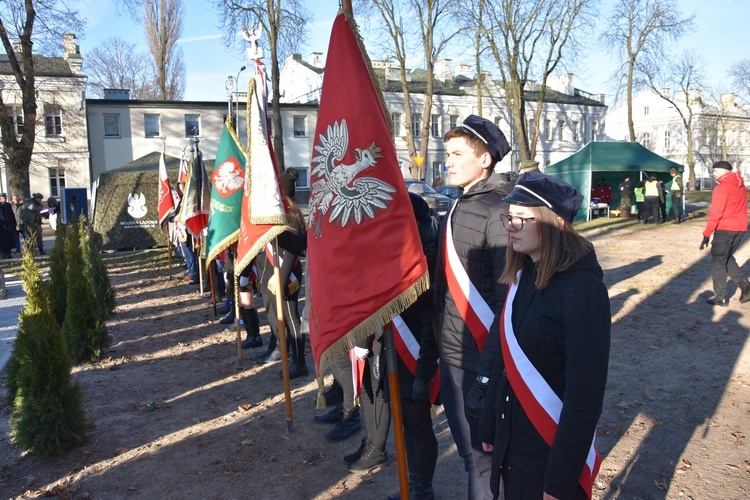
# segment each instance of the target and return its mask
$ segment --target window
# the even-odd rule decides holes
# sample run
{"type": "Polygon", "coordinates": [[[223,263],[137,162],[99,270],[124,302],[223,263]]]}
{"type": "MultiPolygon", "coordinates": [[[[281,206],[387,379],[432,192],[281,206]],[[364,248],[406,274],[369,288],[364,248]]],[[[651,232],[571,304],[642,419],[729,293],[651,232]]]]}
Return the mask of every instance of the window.
{"type": "Polygon", "coordinates": [[[650,135],[648,132],[644,132],[642,136],[641,141],[642,146],[646,148],[650,148],[650,135]]]}
{"type": "Polygon", "coordinates": [[[50,196],[59,197],[61,194],[61,189],[66,187],[65,173],[64,169],[58,168],[49,168],[50,190],[50,196]]]}
{"type": "Polygon", "coordinates": [[[668,129],[664,134],[664,148],[670,148],[670,139],[671,133],[668,129]]]}
{"type": "Polygon", "coordinates": [[[440,115],[434,114],[431,117],[431,122],[430,126],[431,132],[431,136],[434,138],[440,138],[440,115]]]}
{"type": "Polygon", "coordinates": [[[457,127],[459,119],[459,116],[457,115],[450,115],[449,120],[449,127],[452,129],[457,127]]]}
{"type": "Polygon", "coordinates": [[[104,129],[104,138],[120,138],[120,115],[117,113],[103,113],[104,129]]]}
{"type": "Polygon", "coordinates": [[[598,122],[594,121],[591,124],[592,141],[593,140],[597,140],[599,132],[599,126],[598,122]]]}
{"type": "Polygon", "coordinates": [[[531,137],[533,135],[534,127],[534,123],[532,119],[529,119],[527,122],[527,132],[529,137],[531,137]]]}
{"type": "Polygon", "coordinates": [[[307,137],[307,131],[306,116],[302,115],[295,115],[293,118],[293,133],[294,137],[307,137]]]}
{"type": "Polygon", "coordinates": [[[23,111],[21,106],[8,106],[8,117],[9,123],[14,130],[17,137],[22,135],[24,119],[23,116],[23,111]]]}
{"type": "Polygon", "coordinates": [[[47,137],[57,137],[62,135],[62,109],[55,107],[45,107],[45,129],[47,137]]]}
{"type": "Polygon", "coordinates": [[[551,134],[551,120],[547,119],[544,123],[544,136],[547,140],[551,140],[552,139],[551,134]]]}
{"type": "Polygon", "coordinates": [[[200,136],[200,115],[196,114],[185,114],[185,136],[189,137],[200,136]]]}
{"type": "Polygon", "coordinates": [[[441,178],[442,180],[443,168],[443,162],[439,161],[433,161],[432,164],[432,177],[433,181],[439,178],[441,178]]]}
{"type": "Polygon", "coordinates": [[[414,138],[421,138],[421,124],[422,118],[421,114],[414,113],[411,117],[412,119],[412,134],[414,138]]]}
{"type": "Polygon", "coordinates": [[[394,138],[401,137],[401,113],[392,113],[391,115],[392,129],[392,133],[394,138]]]}
{"type": "Polygon", "coordinates": [[[557,132],[558,140],[563,140],[564,136],[564,132],[565,122],[564,120],[559,120],[558,123],[557,132]]]}
{"type": "Polygon", "coordinates": [[[648,106],[644,106],[643,112],[644,116],[650,115],[649,114],[649,108],[648,106]]]}
{"type": "Polygon", "coordinates": [[[295,186],[299,188],[309,188],[309,167],[294,167],[298,174],[298,177],[296,181],[295,186]]]}
{"type": "Polygon", "coordinates": [[[574,121],[573,123],[572,121],[573,140],[575,141],[579,141],[580,140],[579,135],[579,123],[578,121],[574,121]]]}
{"type": "Polygon", "coordinates": [[[498,128],[502,128],[503,118],[498,116],[494,118],[494,122],[495,124],[498,128]]]}
{"type": "Polygon", "coordinates": [[[150,138],[155,138],[161,136],[160,129],[160,114],[144,114],[144,123],[145,137],[150,138]]]}

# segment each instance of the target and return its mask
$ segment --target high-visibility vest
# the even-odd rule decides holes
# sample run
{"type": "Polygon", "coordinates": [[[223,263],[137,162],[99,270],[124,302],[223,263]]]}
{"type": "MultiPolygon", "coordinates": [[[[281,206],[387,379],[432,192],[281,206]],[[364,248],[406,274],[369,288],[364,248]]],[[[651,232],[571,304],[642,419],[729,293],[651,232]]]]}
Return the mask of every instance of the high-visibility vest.
{"type": "Polygon", "coordinates": [[[681,179],[679,175],[677,175],[673,177],[673,178],[670,189],[672,191],[682,191],[682,190],[678,182],[678,178],[679,179],[681,183],[681,179]]]}
{"type": "Polygon", "coordinates": [[[646,197],[659,197],[659,190],[657,181],[647,181],[645,184],[644,193],[646,197]]]}
{"type": "Polygon", "coordinates": [[[634,190],[635,197],[635,201],[638,203],[639,202],[643,202],[644,200],[644,188],[642,187],[636,187],[634,190]]]}

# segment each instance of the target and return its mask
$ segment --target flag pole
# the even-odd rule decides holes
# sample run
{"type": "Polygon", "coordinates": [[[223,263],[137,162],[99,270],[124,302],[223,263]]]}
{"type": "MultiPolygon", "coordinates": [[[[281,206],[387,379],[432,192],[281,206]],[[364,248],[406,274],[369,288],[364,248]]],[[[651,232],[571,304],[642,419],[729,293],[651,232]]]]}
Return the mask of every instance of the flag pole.
{"type": "Polygon", "coordinates": [[[232,272],[234,283],[233,289],[234,297],[234,306],[235,318],[236,334],[237,352],[238,364],[242,364],[242,349],[241,330],[239,309],[240,305],[239,282],[239,278],[232,272]]]}
{"type": "Polygon", "coordinates": [[[386,356],[390,394],[390,400],[393,425],[393,432],[395,443],[397,466],[399,481],[400,498],[403,500],[409,500],[409,495],[408,474],[405,450],[404,432],[402,421],[402,413],[400,392],[398,374],[398,364],[393,335],[393,324],[391,320],[383,327],[385,340],[386,356]]]}
{"type": "Polygon", "coordinates": [[[213,310],[215,318],[218,317],[216,296],[216,292],[214,284],[214,277],[213,273],[214,261],[211,261],[208,266],[208,276],[212,301],[213,310]]]}
{"type": "Polygon", "coordinates": [[[167,228],[166,232],[166,236],[168,252],[168,264],[169,278],[170,282],[173,278],[172,273],[172,247],[171,238],[169,230],[169,228],[167,228]]]}
{"type": "Polygon", "coordinates": [[[276,306],[279,341],[281,351],[282,371],[285,399],[286,406],[287,428],[290,433],[294,431],[289,372],[287,349],[285,322],[283,312],[283,291],[280,273],[278,239],[275,239],[273,260],[274,270],[274,280],[276,284],[276,306]]]}

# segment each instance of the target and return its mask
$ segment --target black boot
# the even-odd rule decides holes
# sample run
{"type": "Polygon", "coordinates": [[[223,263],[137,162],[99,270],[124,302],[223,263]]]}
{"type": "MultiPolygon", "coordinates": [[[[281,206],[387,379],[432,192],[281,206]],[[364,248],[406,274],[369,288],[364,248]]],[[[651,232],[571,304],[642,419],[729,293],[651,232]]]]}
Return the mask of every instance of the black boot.
{"type": "Polygon", "coordinates": [[[261,347],[263,343],[260,333],[259,317],[256,309],[250,309],[240,308],[240,313],[244,322],[247,335],[246,339],[242,344],[242,348],[245,349],[261,347]]]}
{"type": "Polygon", "coordinates": [[[366,436],[363,437],[359,448],[353,453],[347,455],[342,458],[344,462],[349,465],[357,461],[362,455],[367,445],[368,441],[366,436]]]}
{"type": "Polygon", "coordinates": [[[750,301],[750,283],[748,279],[744,279],[739,282],[739,287],[741,291],[741,295],[739,300],[741,304],[750,301]]]}
{"type": "Polygon", "coordinates": [[[315,423],[326,424],[332,424],[340,422],[343,415],[343,405],[336,405],[334,408],[324,414],[314,416],[313,419],[315,423]]]}
{"type": "Polygon", "coordinates": [[[362,452],[360,458],[349,465],[349,469],[351,472],[366,473],[388,462],[388,457],[387,453],[384,449],[380,449],[368,440],[363,451],[362,452]]]}
{"type": "Polygon", "coordinates": [[[330,441],[341,441],[349,437],[358,432],[361,428],[361,424],[359,412],[358,408],[354,408],[349,410],[344,410],[341,419],[332,430],[325,434],[325,438],[330,441]]]}
{"type": "Polygon", "coordinates": [[[437,442],[433,444],[415,444],[414,447],[415,454],[414,467],[410,469],[409,482],[410,486],[410,498],[416,500],[433,500],[434,498],[432,483],[438,455],[438,449],[437,442]]]}

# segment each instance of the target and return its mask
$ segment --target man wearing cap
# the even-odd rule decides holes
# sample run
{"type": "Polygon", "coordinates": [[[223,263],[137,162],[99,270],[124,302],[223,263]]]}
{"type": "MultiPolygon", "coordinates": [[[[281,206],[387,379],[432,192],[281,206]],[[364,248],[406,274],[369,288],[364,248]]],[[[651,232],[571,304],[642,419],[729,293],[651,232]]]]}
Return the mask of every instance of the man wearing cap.
{"type": "Polygon", "coordinates": [[[42,224],[41,211],[46,208],[42,205],[43,195],[40,193],[34,193],[24,204],[24,209],[22,213],[25,224],[30,235],[32,234],[36,234],[36,244],[40,255],[44,255],[42,232],[42,224]]]}
{"type": "Polygon", "coordinates": [[[6,193],[0,193],[0,255],[4,258],[11,258],[12,249],[15,247],[16,224],[15,215],[12,206],[8,202],[6,193]]]}
{"type": "Polygon", "coordinates": [[[491,456],[483,451],[478,433],[478,421],[494,361],[499,352],[498,319],[507,289],[498,280],[503,271],[508,236],[499,216],[507,211],[507,204],[501,200],[512,191],[516,175],[512,174],[493,174],[493,167],[511,150],[504,135],[493,122],[472,114],[459,126],[447,132],[444,138],[448,157],[446,163],[449,184],[463,187],[463,193],[446,217],[440,232],[439,252],[434,287],[435,302],[433,328],[441,358],[441,396],[452,435],[469,476],[467,498],[476,499],[492,498],[489,481],[491,472],[491,456]]]}
{"type": "Polygon", "coordinates": [[[738,284],[741,292],[739,302],[744,303],[750,301],[750,283],[736,262],[734,255],[747,229],[748,219],[747,193],[741,173],[732,170],[732,165],[726,161],[718,161],[713,166],[713,175],[717,184],[713,191],[709,215],[700,249],[703,250],[708,244],[713,233],[713,240],[711,244],[713,289],[715,295],[706,301],[711,305],[726,307],[729,301],[727,275],[738,284]]]}

